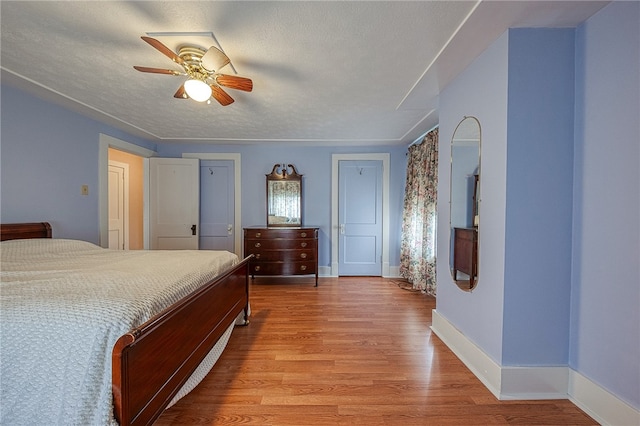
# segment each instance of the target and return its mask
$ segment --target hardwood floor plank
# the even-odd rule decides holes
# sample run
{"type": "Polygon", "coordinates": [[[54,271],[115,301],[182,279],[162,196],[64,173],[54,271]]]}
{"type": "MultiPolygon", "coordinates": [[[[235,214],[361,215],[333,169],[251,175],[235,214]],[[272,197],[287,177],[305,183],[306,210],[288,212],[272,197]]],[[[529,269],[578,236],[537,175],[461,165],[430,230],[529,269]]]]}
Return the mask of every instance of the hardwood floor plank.
{"type": "Polygon", "coordinates": [[[505,425],[510,424],[571,425],[593,425],[598,424],[568,400],[536,401],[498,401],[466,367],[430,330],[432,311],[435,307],[435,298],[402,289],[397,280],[368,277],[321,278],[317,288],[307,279],[260,277],[251,286],[252,323],[247,327],[236,327],[224,352],[210,373],[194,390],[161,416],[155,425],[259,425],[263,426],[364,425],[505,425]]]}

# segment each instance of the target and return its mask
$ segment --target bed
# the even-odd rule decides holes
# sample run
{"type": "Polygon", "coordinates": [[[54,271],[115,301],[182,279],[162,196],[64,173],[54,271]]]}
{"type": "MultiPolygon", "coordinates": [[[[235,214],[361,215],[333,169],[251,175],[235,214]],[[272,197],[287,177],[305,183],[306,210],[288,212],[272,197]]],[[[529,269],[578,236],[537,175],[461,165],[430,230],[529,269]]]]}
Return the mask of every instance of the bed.
{"type": "Polygon", "coordinates": [[[52,238],[51,225],[44,223],[1,224],[2,276],[0,322],[0,363],[2,367],[2,424],[35,424],[39,423],[140,425],[153,423],[165,409],[190,390],[204,377],[222,351],[235,324],[248,324],[249,306],[248,258],[241,259],[229,252],[195,251],[117,251],[104,249],[87,242],[52,238]]]}

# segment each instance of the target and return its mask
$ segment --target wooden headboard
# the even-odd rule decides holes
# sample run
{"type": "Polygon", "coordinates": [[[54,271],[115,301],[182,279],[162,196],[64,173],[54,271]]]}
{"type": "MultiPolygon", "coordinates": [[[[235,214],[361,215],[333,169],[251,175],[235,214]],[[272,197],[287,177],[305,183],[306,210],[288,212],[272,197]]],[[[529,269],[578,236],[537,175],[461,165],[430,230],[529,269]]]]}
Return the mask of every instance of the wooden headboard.
{"type": "Polygon", "coordinates": [[[51,225],[47,222],[38,222],[36,223],[25,223],[3,224],[0,225],[0,241],[19,239],[44,238],[52,238],[52,230],[51,225]]]}

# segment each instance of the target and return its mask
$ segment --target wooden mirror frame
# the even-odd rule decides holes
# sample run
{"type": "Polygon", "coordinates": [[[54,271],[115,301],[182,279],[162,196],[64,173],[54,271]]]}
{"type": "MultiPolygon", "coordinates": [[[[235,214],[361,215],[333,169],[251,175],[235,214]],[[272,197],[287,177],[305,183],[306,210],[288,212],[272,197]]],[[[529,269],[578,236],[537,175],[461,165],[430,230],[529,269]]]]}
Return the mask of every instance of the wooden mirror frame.
{"type": "Polygon", "coordinates": [[[266,175],[267,223],[267,227],[302,227],[302,174],[298,174],[297,170],[293,164],[286,164],[275,164],[271,173],[266,175]],[[283,190],[285,198],[283,202],[278,203],[274,193],[277,186],[281,186],[283,190]],[[280,211],[276,211],[275,208],[280,208],[280,211]]]}

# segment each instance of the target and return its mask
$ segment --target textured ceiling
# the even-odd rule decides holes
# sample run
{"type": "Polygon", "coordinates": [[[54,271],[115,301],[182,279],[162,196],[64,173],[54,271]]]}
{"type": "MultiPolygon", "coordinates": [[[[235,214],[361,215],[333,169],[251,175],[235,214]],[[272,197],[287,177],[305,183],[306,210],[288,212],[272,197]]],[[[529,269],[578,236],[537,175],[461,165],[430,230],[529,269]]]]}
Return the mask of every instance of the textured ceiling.
{"type": "Polygon", "coordinates": [[[1,1],[1,53],[2,83],[20,88],[141,137],[158,142],[213,143],[244,143],[267,142],[324,145],[407,145],[438,123],[438,92],[509,27],[575,27],[608,2],[556,1],[479,2],[473,1],[348,2],[344,1],[230,1],[157,2],[153,1],[1,1]],[[224,108],[214,101],[209,105],[172,97],[185,77],[139,73],[132,65],[179,69],[173,62],[139,38],[150,33],[212,33],[210,40],[229,56],[233,66],[221,70],[253,79],[254,90],[250,93],[227,89],[236,102],[224,108]]]}

